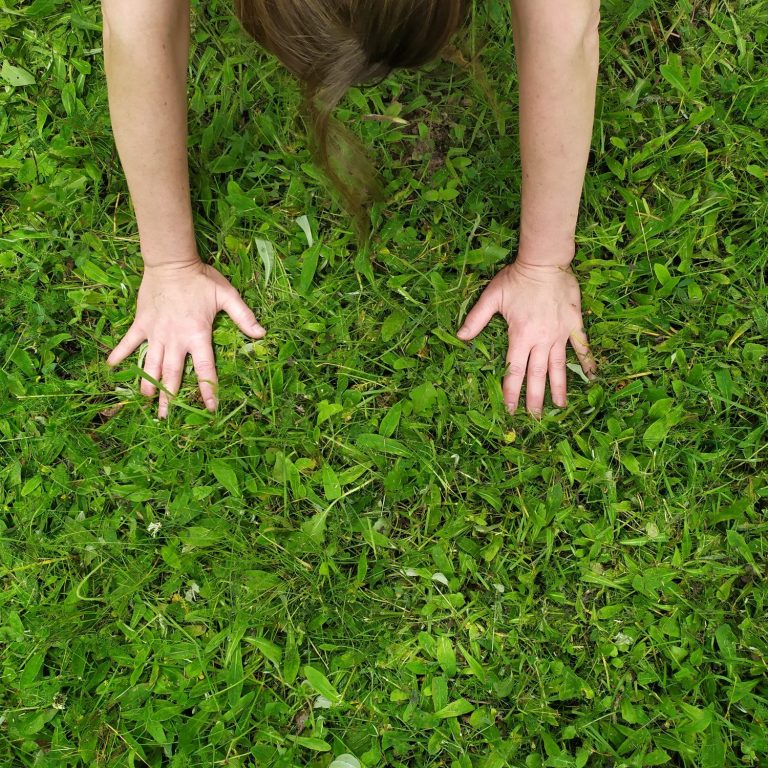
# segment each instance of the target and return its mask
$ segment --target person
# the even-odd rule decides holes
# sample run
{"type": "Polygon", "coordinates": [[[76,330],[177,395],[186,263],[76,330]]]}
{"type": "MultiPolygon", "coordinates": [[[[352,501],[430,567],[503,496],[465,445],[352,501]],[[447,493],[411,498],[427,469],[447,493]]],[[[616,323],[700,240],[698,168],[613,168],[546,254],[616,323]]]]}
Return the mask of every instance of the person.
{"type": "MultiPolygon", "coordinates": [[[[497,312],[507,320],[509,339],[502,393],[509,412],[516,411],[524,383],[527,411],[540,417],[548,378],[552,402],[559,407],[567,406],[566,349],[569,341],[589,379],[596,375],[596,365],[583,324],[580,287],[570,265],[574,257],[577,220],[591,142],[599,62],[600,0],[510,0],[520,96],[519,135],[522,166],[520,230],[516,258],[492,277],[456,333],[464,342],[475,338],[497,312]]],[[[210,411],[217,409],[217,380],[211,329],[217,312],[225,311],[245,335],[258,340],[267,333],[235,288],[218,270],[201,260],[195,241],[188,174],[186,81],[190,33],[190,0],[102,0],[104,56],[110,114],[115,141],[135,211],[144,266],[133,323],[106,359],[109,366],[116,366],[147,340],[143,370],[175,396],[180,388],[187,354],[191,355],[203,402],[210,411]]],[[[461,25],[469,0],[236,0],[236,10],[244,28],[304,82],[310,106],[314,109],[316,139],[327,148],[328,114],[356,79],[380,78],[396,68],[418,66],[435,57],[461,25]]],[[[169,398],[161,388],[158,404],[158,418],[167,418],[169,398]]],[[[141,393],[152,398],[157,387],[142,377],[141,393]]]]}

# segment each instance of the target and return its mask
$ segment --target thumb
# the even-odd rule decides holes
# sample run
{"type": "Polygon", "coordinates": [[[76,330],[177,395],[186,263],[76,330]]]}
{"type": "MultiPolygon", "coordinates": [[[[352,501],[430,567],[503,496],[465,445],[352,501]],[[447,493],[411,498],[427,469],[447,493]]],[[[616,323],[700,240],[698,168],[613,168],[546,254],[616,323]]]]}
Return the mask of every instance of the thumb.
{"type": "Polygon", "coordinates": [[[221,303],[221,309],[225,311],[242,331],[247,335],[258,339],[263,337],[267,332],[257,321],[254,313],[245,303],[235,289],[226,293],[224,298],[221,303]]]}
{"type": "Polygon", "coordinates": [[[498,303],[496,299],[496,291],[489,285],[483,292],[465,319],[463,324],[457,333],[457,337],[464,341],[470,340],[477,336],[487,325],[498,309],[498,303]]]}

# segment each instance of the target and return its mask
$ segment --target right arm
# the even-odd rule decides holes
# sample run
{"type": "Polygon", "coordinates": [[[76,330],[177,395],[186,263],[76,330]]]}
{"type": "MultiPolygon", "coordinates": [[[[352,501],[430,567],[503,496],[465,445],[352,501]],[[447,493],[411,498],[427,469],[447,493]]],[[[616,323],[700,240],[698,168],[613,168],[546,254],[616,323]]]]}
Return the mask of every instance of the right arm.
{"type": "MultiPolygon", "coordinates": [[[[137,299],[136,317],[130,328],[106,360],[109,365],[117,365],[145,340],[149,341],[144,371],[161,382],[174,395],[179,389],[187,353],[191,353],[204,402],[210,411],[216,409],[216,376],[212,343],[212,324],[219,310],[227,312],[242,331],[253,338],[261,338],[265,332],[233,286],[211,266],[203,263],[198,254],[193,224],[187,157],[187,117],[186,84],[189,44],[189,0],[102,0],[104,27],[104,57],[110,113],[115,140],[136,215],[144,272],[137,299]]],[[[167,416],[168,397],[160,391],[159,417],[167,416]]],[[[147,396],[155,395],[155,386],[143,378],[140,391],[147,396]]]]}

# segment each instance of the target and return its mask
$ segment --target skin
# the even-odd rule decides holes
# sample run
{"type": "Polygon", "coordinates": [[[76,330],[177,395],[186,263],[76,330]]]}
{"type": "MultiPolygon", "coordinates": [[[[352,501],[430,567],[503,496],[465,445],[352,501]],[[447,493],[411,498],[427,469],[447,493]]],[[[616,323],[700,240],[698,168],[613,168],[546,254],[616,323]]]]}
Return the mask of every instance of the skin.
{"type": "Polygon", "coordinates": [[[504,400],[510,413],[517,409],[522,385],[526,381],[526,408],[536,416],[542,413],[547,375],[553,404],[564,408],[567,404],[566,371],[566,344],[570,342],[587,377],[595,378],[596,366],[583,325],[580,288],[570,266],[575,254],[575,232],[591,140],[599,59],[599,0],[514,0],[512,4],[514,40],[520,87],[520,145],[522,164],[522,197],[519,245],[516,260],[498,273],[483,292],[456,335],[465,341],[480,334],[495,313],[502,314],[508,325],[507,372],[503,381],[504,400]]]}
{"type": "MultiPolygon", "coordinates": [[[[258,340],[267,333],[235,289],[224,276],[201,260],[195,243],[186,148],[187,126],[186,80],[189,46],[189,3],[182,0],[103,0],[105,69],[113,131],[136,214],[144,266],[134,322],[106,360],[111,367],[120,363],[144,341],[148,341],[144,370],[175,395],[179,390],[187,354],[191,354],[203,401],[211,412],[217,406],[217,380],[212,342],[212,326],[218,311],[225,311],[245,334],[258,340]]],[[[168,395],[160,390],[158,416],[165,419],[168,411],[168,395]]],[[[153,397],[157,388],[143,378],[140,392],[153,397]]]]}
{"type": "MultiPolygon", "coordinates": [[[[570,266],[575,254],[575,233],[592,132],[599,57],[599,0],[512,0],[513,31],[520,86],[520,145],[522,160],[522,212],[517,259],[502,269],[486,287],[456,335],[467,342],[477,336],[497,312],[505,318],[509,328],[508,367],[503,383],[504,400],[511,413],[518,407],[522,385],[526,383],[526,407],[532,414],[541,415],[548,376],[553,403],[566,406],[566,344],[571,343],[587,376],[594,378],[596,367],[583,326],[580,289],[570,266]]],[[[218,311],[225,311],[246,335],[258,339],[267,333],[232,285],[221,274],[201,260],[195,243],[186,152],[187,123],[186,80],[189,45],[189,0],[103,0],[105,66],[113,131],[137,218],[144,268],[134,322],[106,360],[111,367],[120,363],[144,341],[148,342],[144,370],[174,395],[179,391],[187,353],[191,354],[203,401],[215,411],[217,378],[212,345],[212,325],[218,311]]],[[[167,417],[169,398],[161,389],[157,416],[167,417]]],[[[140,392],[153,397],[157,388],[143,378],[140,392]]]]}

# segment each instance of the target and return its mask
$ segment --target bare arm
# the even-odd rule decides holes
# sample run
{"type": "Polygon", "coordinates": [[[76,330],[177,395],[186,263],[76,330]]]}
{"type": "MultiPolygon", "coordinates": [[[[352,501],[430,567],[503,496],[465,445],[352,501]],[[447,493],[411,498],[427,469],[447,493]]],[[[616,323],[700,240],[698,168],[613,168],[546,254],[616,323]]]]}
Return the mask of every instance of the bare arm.
{"type": "Polygon", "coordinates": [[[535,263],[570,264],[574,254],[576,225],[592,136],[599,57],[599,0],[515,0],[512,4],[514,38],[520,90],[520,147],[522,162],[522,209],[519,258],[535,263]]]}
{"type": "Polygon", "coordinates": [[[522,161],[522,210],[518,253],[515,262],[499,272],[480,297],[457,334],[467,341],[479,334],[497,311],[506,318],[509,329],[508,366],[504,381],[504,399],[511,413],[517,408],[521,388],[526,375],[526,405],[535,415],[542,411],[547,374],[553,403],[562,407],[566,405],[566,344],[570,341],[586,374],[593,378],[596,368],[583,326],[580,289],[570,266],[575,254],[575,233],[593,126],[599,55],[599,0],[512,0],[513,31],[520,86],[520,146],[522,161]]]}
{"type": "Polygon", "coordinates": [[[147,266],[174,263],[187,263],[199,260],[196,249],[191,210],[186,146],[187,128],[186,82],[189,45],[189,2],[184,0],[102,0],[104,20],[104,59],[113,132],[135,210],[144,262],[147,266]]]}
{"type": "MultiPolygon", "coordinates": [[[[160,382],[174,396],[180,387],[187,353],[191,353],[203,400],[210,411],[217,405],[217,381],[212,344],[212,324],[220,309],[228,313],[244,333],[259,339],[266,333],[233,286],[211,266],[203,263],[198,254],[194,233],[187,159],[187,121],[186,80],[189,46],[189,0],[101,0],[104,17],[104,50],[110,112],[116,145],[124,169],[137,220],[141,250],[146,268],[138,294],[135,320],[107,360],[108,365],[117,365],[145,340],[149,341],[143,371],[160,382]]],[[[169,396],[160,390],[158,413],[162,419],[167,415],[169,396]]],[[[154,396],[156,388],[146,377],[141,384],[142,394],[154,396]]]]}

